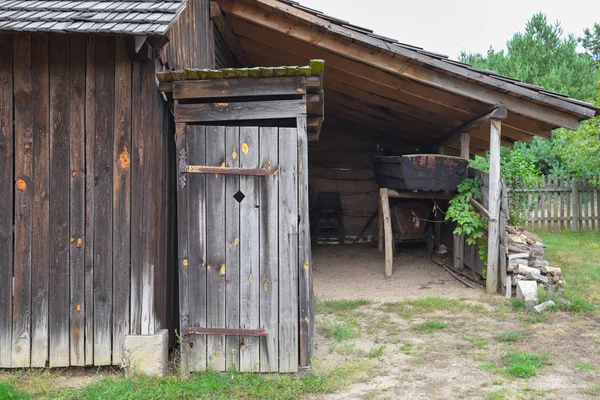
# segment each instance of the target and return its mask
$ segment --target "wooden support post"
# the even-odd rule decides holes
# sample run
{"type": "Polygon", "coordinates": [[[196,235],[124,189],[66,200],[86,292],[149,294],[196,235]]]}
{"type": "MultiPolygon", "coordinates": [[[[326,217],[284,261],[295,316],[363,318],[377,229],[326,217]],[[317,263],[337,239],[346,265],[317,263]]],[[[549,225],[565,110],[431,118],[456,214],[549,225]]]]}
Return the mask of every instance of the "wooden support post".
{"type": "Polygon", "coordinates": [[[391,216],[389,202],[388,189],[382,188],[380,190],[380,200],[383,219],[384,232],[385,248],[385,270],[384,277],[387,279],[392,276],[393,268],[393,237],[391,223],[391,216]]]}
{"type": "Polygon", "coordinates": [[[579,184],[577,179],[573,177],[572,182],[572,231],[577,231],[579,228],[580,202],[579,193],[579,184]]]}
{"type": "Polygon", "coordinates": [[[469,158],[470,152],[470,135],[468,132],[465,132],[461,133],[461,157],[467,159],[467,161],[470,157],[469,158]]]}
{"type": "MultiPolygon", "coordinates": [[[[454,249],[453,248],[454,262],[454,269],[461,271],[464,269],[464,259],[465,241],[465,237],[463,234],[457,235],[456,233],[453,237],[454,249]]],[[[460,156],[468,160],[470,152],[470,134],[467,132],[462,132],[460,135],[460,149],[461,153],[460,156]]]]}
{"type": "Polygon", "coordinates": [[[383,212],[381,204],[381,200],[379,203],[378,212],[378,250],[381,252],[385,251],[384,250],[384,229],[383,216],[383,212]]]}
{"type": "Polygon", "coordinates": [[[489,196],[488,209],[490,216],[488,223],[488,249],[487,266],[486,289],[487,293],[490,294],[496,291],[498,286],[499,243],[499,221],[501,194],[500,165],[500,149],[501,119],[492,118],[490,122],[490,157],[489,180],[489,196]]]}

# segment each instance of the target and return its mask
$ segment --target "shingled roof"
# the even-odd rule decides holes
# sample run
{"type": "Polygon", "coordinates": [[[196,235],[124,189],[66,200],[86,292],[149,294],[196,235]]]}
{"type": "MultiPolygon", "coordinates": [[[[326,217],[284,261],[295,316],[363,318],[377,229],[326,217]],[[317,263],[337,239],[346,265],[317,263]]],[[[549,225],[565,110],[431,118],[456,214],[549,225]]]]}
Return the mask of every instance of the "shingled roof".
{"type": "Polygon", "coordinates": [[[134,0],[112,1],[108,0],[92,1],[44,1],[0,0],[0,31],[39,31],[46,32],[103,33],[143,35],[161,35],[165,34],[184,9],[186,4],[186,0],[134,0]]]}

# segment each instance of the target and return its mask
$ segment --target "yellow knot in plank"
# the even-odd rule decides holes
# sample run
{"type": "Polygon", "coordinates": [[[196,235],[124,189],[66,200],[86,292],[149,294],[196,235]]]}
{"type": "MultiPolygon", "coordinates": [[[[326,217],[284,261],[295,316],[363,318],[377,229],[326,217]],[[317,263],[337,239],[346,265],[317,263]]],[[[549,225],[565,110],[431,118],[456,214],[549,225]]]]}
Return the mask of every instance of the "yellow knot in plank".
{"type": "Polygon", "coordinates": [[[72,177],[76,177],[77,175],[77,171],[72,171],[72,177]]]}
{"type": "Polygon", "coordinates": [[[21,179],[18,179],[16,182],[16,186],[19,191],[25,191],[27,187],[27,185],[25,181],[21,179]]]}
{"type": "Polygon", "coordinates": [[[185,259],[182,261],[183,265],[187,267],[188,265],[188,261],[189,260],[185,259]]]}
{"type": "Polygon", "coordinates": [[[79,304],[77,304],[76,309],[78,312],[81,310],[81,305],[79,304]]]}
{"type": "Polygon", "coordinates": [[[264,287],[264,291],[267,292],[268,290],[268,284],[265,282],[263,286],[264,287]]]}
{"type": "Polygon", "coordinates": [[[80,247],[82,246],[82,238],[78,238],[77,241],[77,246],[80,247]]]}
{"type": "Polygon", "coordinates": [[[236,349],[231,349],[232,354],[235,355],[236,353],[236,349]]]}
{"type": "Polygon", "coordinates": [[[220,270],[220,274],[221,276],[225,276],[226,274],[226,266],[224,265],[222,265],[220,270]]]}
{"type": "Polygon", "coordinates": [[[234,245],[239,245],[239,238],[235,238],[234,243],[236,244],[234,245]]]}
{"type": "Polygon", "coordinates": [[[273,176],[277,176],[279,172],[279,170],[275,170],[273,174],[273,176]]]}
{"type": "Polygon", "coordinates": [[[249,150],[249,147],[247,143],[243,143],[241,146],[241,149],[244,154],[247,154],[249,150]]]}
{"type": "Polygon", "coordinates": [[[223,103],[217,103],[214,105],[218,108],[219,107],[226,107],[230,104],[225,102],[223,103]]]}
{"type": "Polygon", "coordinates": [[[270,172],[272,165],[270,159],[267,164],[267,171],[270,172]]]}
{"type": "Polygon", "coordinates": [[[309,323],[309,319],[307,316],[305,319],[306,324],[307,323],[309,323]]]}
{"type": "Polygon", "coordinates": [[[119,158],[120,159],[121,167],[125,169],[129,167],[130,163],[130,159],[127,147],[124,146],[119,158]]]}
{"type": "Polygon", "coordinates": [[[214,353],[214,356],[218,358],[221,356],[220,351],[219,353],[218,351],[214,353]]]}
{"type": "Polygon", "coordinates": [[[234,161],[235,160],[237,159],[237,152],[235,148],[232,153],[232,157],[234,161]]]}
{"type": "Polygon", "coordinates": [[[304,269],[307,270],[309,269],[309,262],[306,262],[304,265],[304,269]]]}
{"type": "Polygon", "coordinates": [[[253,281],[253,275],[251,274],[248,279],[251,284],[253,281]]]}
{"type": "Polygon", "coordinates": [[[303,89],[302,88],[298,88],[295,90],[299,93],[303,93],[303,89]]]}
{"type": "Polygon", "coordinates": [[[72,236],[70,239],[70,243],[73,243],[75,240],[72,236]]]}

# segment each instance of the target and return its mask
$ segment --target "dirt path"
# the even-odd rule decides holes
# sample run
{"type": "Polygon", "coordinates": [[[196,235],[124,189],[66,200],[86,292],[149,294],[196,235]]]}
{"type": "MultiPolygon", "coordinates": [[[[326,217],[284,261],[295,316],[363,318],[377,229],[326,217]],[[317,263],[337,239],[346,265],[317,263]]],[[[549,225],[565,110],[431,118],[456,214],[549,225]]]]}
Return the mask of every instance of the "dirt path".
{"type": "Polygon", "coordinates": [[[314,281],[315,295],[320,298],[345,299],[366,297],[380,301],[396,301],[408,298],[416,298],[426,296],[438,296],[450,298],[469,297],[477,297],[484,294],[483,289],[473,289],[465,287],[442,268],[431,261],[423,246],[402,246],[394,260],[393,276],[386,281],[383,277],[385,259],[383,254],[369,244],[362,245],[328,246],[317,246],[313,248],[314,281]]]}
{"type": "Polygon", "coordinates": [[[420,306],[400,303],[396,306],[378,304],[368,305],[346,312],[326,312],[318,316],[317,357],[322,368],[333,365],[356,364],[358,372],[352,384],[336,393],[319,397],[325,399],[491,399],[600,399],[600,325],[596,319],[582,315],[555,311],[542,318],[524,311],[514,311],[504,302],[491,303],[483,301],[458,300],[454,302],[443,301],[439,304],[420,306]],[[503,362],[505,356],[513,352],[525,352],[536,355],[546,355],[548,364],[537,368],[537,375],[529,378],[521,378],[509,375],[503,362]],[[347,325],[355,327],[355,337],[338,340],[338,332],[347,325]],[[431,332],[424,328],[432,326],[431,332]]]}

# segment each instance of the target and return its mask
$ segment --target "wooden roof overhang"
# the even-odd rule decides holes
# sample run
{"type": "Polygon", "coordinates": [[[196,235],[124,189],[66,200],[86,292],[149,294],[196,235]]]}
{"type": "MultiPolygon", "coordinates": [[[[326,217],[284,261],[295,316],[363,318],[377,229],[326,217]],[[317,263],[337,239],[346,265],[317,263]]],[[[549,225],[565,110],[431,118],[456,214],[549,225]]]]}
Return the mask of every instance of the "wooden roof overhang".
{"type": "Polygon", "coordinates": [[[550,138],[552,130],[558,127],[577,129],[579,121],[596,116],[600,111],[589,104],[527,84],[448,59],[444,56],[379,36],[370,31],[301,6],[296,2],[284,0],[216,0],[211,13],[216,25],[239,58],[254,65],[303,65],[313,58],[326,59],[324,86],[326,117],[349,122],[368,133],[394,137],[430,150],[445,145],[456,150],[460,148],[459,137],[454,133],[460,128],[470,129],[472,154],[481,154],[489,148],[489,125],[468,124],[488,114],[491,106],[500,104],[507,109],[507,115],[502,124],[502,144],[510,147],[516,140],[529,142],[535,136],[550,138]]]}

